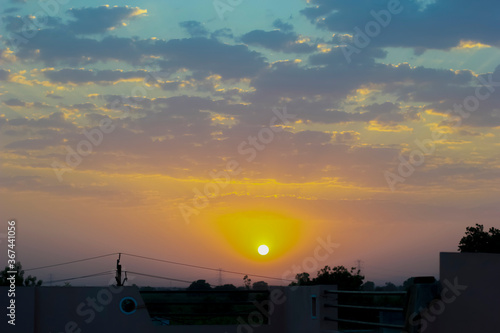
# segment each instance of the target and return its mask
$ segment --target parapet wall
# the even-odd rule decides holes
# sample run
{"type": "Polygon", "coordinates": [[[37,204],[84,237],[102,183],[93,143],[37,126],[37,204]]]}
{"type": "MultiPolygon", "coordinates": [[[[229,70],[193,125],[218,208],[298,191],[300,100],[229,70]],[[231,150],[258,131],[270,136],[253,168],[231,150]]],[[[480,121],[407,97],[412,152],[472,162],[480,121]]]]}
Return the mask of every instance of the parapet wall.
{"type": "Polygon", "coordinates": [[[429,333],[446,333],[469,332],[494,333],[500,332],[500,254],[476,253],[440,253],[440,282],[442,288],[439,299],[433,301],[426,312],[421,318],[422,332],[429,333]]]}
{"type": "MultiPolygon", "coordinates": [[[[16,287],[15,326],[8,324],[8,317],[3,315],[0,324],[0,331],[10,333],[107,333],[111,332],[134,333],[159,333],[163,332],[202,333],[296,333],[303,332],[314,333],[336,328],[336,323],[324,321],[325,316],[336,317],[336,310],[324,307],[326,289],[335,289],[334,286],[280,287],[271,288],[268,306],[269,325],[258,325],[258,319],[265,311],[252,313],[248,324],[232,325],[214,325],[154,326],[137,287],[109,287],[16,287]],[[127,301],[137,305],[129,314],[125,305],[127,301]]],[[[0,297],[0,307],[8,311],[8,297],[0,297]]],[[[0,287],[0,295],[7,295],[9,287],[0,287]]]]}

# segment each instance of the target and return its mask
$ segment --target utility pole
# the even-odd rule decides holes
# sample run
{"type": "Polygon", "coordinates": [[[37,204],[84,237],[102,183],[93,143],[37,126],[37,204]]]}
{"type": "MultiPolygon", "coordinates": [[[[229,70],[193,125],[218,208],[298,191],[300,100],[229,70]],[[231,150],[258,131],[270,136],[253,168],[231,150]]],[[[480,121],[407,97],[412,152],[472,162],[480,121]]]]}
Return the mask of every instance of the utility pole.
{"type": "MultiPolygon", "coordinates": [[[[117,264],[116,275],[115,279],[117,283],[117,286],[123,286],[122,279],[121,280],[122,272],[122,267],[120,263],[121,255],[121,253],[119,253],[119,257],[117,260],[117,264]]],[[[125,282],[124,280],[123,282],[125,282]]]]}

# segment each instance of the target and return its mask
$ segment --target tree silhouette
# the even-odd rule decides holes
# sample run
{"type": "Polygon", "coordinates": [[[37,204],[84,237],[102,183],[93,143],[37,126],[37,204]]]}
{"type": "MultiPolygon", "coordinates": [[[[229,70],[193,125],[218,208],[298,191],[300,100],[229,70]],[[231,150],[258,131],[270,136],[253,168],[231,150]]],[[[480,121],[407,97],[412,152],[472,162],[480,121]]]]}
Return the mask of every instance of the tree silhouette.
{"type": "Polygon", "coordinates": [[[258,281],[254,283],[253,282],[252,289],[255,290],[268,290],[269,286],[267,285],[269,284],[264,281],[258,281]]]}
{"type": "Polygon", "coordinates": [[[297,282],[294,282],[290,285],[311,285],[312,283],[312,281],[310,279],[310,274],[306,272],[301,273],[297,274],[295,278],[296,278],[297,282]]]}
{"type": "Polygon", "coordinates": [[[244,285],[247,290],[249,290],[251,285],[251,279],[247,276],[249,275],[245,275],[243,279],[244,281],[244,285]]]}
{"type": "Polygon", "coordinates": [[[318,272],[318,276],[312,281],[316,284],[336,284],[340,290],[359,290],[362,284],[363,284],[364,276],[360,275],[360,271],[353,267],[349,270],[343,266],[338,266],[331,268],[328,266],[326,266],[318,272]]]}
{"type": "Polygon", "coordinates": [[[368,281],[366,282],[362,285],[361,290],[366,291],[374,291],[375,289],[375,283],[371,281],[368,281]]]}
{"type": "Polygon", "coordinates": [[[221,291],[232,291],[237,290],[237,287],[232,284],[227,284],[223,285],[214,287],[214,290],[221,291]]]}
{"type": "Polygon", "coordinates": [[[15,274],[15,286],[42,286],[42,280],[37,280],[36,276],[28,275],[25,279],[24,275],[24,271],[20,262],[16,262],[14,269],[6,266],[4,270],[0,273],[0,286],[8,286],[12,283],[7,279],[13,275],[12,273],[8,273],[8,271],[17,271],[17,274],[15,274]]]}
{"type": "Polygon", "coordinates": [[[363,283],[364,276],[360,275],[360,271],[354,267],[348,270],[343,266],[337,266],[332,268],[328,266],[326,266],[317,272],[317,277],[311,280],[306,272],[296,275],[297,282],[293,282],[289,285],[295,286],[296,285],[337,285],[339,290],[359,290],[363,283]]]}
{"type": "Polygon", "coordinates": [[[211,288],[210,284],[205,281],[207,280],[198,280],[193,282],[192,282],[190,286],[186,289],[189,290],[196,291],[211,290],[211,288]]]}
{"type": "Polygon", "coordinates": [[[398,288],[394,283],[390,282],[386,282],[385,285],[386,286],[380,286],[375,288],[375,291],[397,291],[398,289],[398,288]]]}
{"type": "Polygon", "coordinates": [[[477,252],[488,253],[500,253],[500,229],[490,228],[488,232],[484,231],[484,226],[476,223],[476,227],[467,227],[466,230],[465,236],[461,239],[458,247],[460,252],[472,252],[479,253],[477,252]]]}
{"type": "Polygon", "coordinates": [[[411,286],[415,284],[414,282],[415,278],[413,277],[411,277],[404,281],[403,284],[400,289],[403,290],[408,291],[411,287],[411,286]]]}

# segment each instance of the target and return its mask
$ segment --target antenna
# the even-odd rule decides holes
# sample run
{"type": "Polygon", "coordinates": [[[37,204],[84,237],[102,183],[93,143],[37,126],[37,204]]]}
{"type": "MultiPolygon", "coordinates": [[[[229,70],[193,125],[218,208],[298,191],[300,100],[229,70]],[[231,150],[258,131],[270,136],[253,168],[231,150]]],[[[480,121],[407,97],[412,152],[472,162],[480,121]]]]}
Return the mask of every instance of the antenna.
{"type": "Polygon", "coordinates": [[[125,271],[125,277],[122,283],[123,286],[124,284],[128,279],[127,275],[127,271],[125,271]]]}
{"type": "Polygon", "coordinates": [[[363,261],[358,259],[356,262],[357,262],[357,265],[358,271],[361,271],[361,266],[362,268],[361,263],[362,265],[363,261]]]}

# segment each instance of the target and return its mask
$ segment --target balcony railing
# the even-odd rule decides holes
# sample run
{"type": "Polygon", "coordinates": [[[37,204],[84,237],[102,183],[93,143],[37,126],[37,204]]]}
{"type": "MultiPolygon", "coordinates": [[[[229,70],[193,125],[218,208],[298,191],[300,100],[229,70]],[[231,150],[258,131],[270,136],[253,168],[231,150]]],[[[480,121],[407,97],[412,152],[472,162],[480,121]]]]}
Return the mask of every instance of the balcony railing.
{"type": "Polygon", "coordinates": [[[331,290],[325,290],[325,297],[338,296],[330,302],[325,302],[324,306],[339,309],[337,318],[328,317],[322,318],[327,321],[334,321],[339,323],[339,331],[365,328],[370,327],[400,330],[404,329],[405,308],[407,292],[403,291],[353,291],[331,290]]]}

